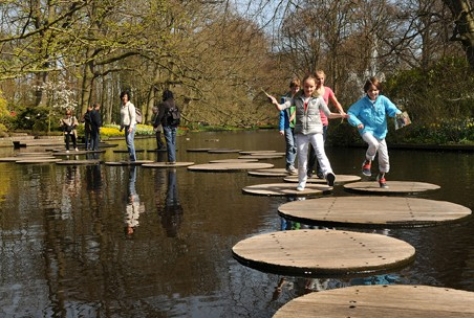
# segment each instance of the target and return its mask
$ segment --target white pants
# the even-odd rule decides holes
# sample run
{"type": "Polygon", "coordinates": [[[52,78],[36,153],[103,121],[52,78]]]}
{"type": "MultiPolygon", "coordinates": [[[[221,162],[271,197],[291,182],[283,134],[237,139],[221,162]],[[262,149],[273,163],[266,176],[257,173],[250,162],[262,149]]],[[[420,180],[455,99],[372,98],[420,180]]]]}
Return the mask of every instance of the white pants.
{"type": "Polygon", "coordinates": [[[309,144],[310,142],[315,151],[318,162],[320,166],[322,172],[325,177],[329,173],[333,173],[330,163],[325,153],[324,147],[324,143],[323,134],[309,134],[311,135],[296,134],[297,153],[298,161],[298,178],[299,184],[304,186],[306,184],[307,176],[307,168],[308,156],[307,156],[309,144]]]}
{"type": "Polygon", "coordinates": [[[380,140],[375,137],[369,133],[365,133],[361,136],[365,142],[368,143],[368,148],[366,152],[366,159],[373,161],[378,154],[378,161],[379,169],[380,173],[388,173],[390,168],[389,162],[389,158],[387,145],[385,139],[380,140]]]}

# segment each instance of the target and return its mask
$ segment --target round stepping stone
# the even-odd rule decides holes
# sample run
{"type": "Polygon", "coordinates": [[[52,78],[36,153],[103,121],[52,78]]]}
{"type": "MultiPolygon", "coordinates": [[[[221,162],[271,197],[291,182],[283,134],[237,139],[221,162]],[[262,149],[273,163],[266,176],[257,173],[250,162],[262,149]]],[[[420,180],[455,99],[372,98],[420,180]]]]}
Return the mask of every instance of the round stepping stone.
{"type": "Polygon", "coordinates": [[[238,153],[241,151],[238,149],[210,149],[209,148],[208,153],[238,153]]]}
{"type": "Polygon", "coordinates": [[[194,162],[177,162],[173,164],[168,162],[153,162],[155,163],[151,163],[143,164],[142,167],[153,168],[163,168],[182,167],[189,166],[194,164],[194,162]]]}
{"type": "Polygon", "coordinates": [[[54,155],[50,152],[37,152],[25,153],[21,152],[23,153],[19,153],[15,156],[20,157],[37,157],[35,158],[42,157],[50,157],[54,155]]]}
{"type": "Polygon", "coordinates": [[[56,163],[59,165],[83,165],[100,164],[101,162],[101,160],[96,159],[92,160],[92,159],[90,160],[63,160],[59,162],[56,163]]]}
{"type": "MultiPolygon", "coordinates": [[[[351,182],[355,182],[361,180],[361,177],[354,175],[348,175],[336,174],[336,177],[335,184],[339,184],[351,182]]],[[[324,179],[320,179],[316,177],[312,177],[307,179],[307,183],[320,183],[325,184],[328,182],[324,179]]],[[[284,178],[285,183],[286,182],[297,183],[298,181],[298,177],[296,176],[288,176],[284,178]]]]}
{"type": "Polygon", "coordinates": [[[405,181],[387,181],[388,188],[381,188],[377,181],[370,181],[366,182],[357,182],[343,185],[346,190],[358,192],[377,193],[413,193],[422,192],[440,189],[440,186],[433,184],[421,182],[405,181]]]}
{"type": "Polygon", "coordinates": [[[302,201],[295,201],[283,204],[277,210],[282,217],[309,225],[315,225],[333,227],[349,227],[370,228],[374,227],[379,228],[421,227],[452,223],[457,222],[470,216],[472,212],[469,208],[449,202],[415,198],[368,196],[353,197],[349,196],[312,199],[302,201]]]}
{"type": "Polygon", "coordinates": [[[284,305],[274,314],[273,318],[403,318],[458,318],[474,316],[474,292],[458,290],[448,288],[414,285],[374,285],[370,286],[354,286],[315,292],[293,299],[284,305]]]}
{"type": "Polygon", "coordinates": [[[20,157],[17,156],[13,157],[8,157],[0,158],[0,162],[15,162],[25,160],[33,160],[31,159],[38,160],[44,160],[55,159],[55,157],[53,156],[48,156],[30,157],[20,157]]]}
{"type": "Polygon", "coordinates": [[[251,150],[249,151],[243,151],[239,152],[240,154],[245,155],[259,155],[257,154],[262,153],[266,155],[269,153],[274,153],[277,151],[273,150],[251,150]]]}
{"type": "MultiPolygon", "coordinates": [[[[128,150],[113,150],[114,153],[128,153],[128,150]]],[[[146,151],[143,149],[136,149],[135,152],[137,153],[146,151]]]]}
{"type": "Polygon", "coordinates": [[[280,155],[272,155],[266,154],[268,155],[263,154],[265,155],[246,155],[240,156],[237,158],[242,159],[259,159],[257,160],[264,159],[278,159],[284,157],[280,155]]]}
{"type": "Polygon", "coordinates": [[[104,153],[107,151],[103,150],[91,151],[87,151],[83,150],[85,151],[70,151],[69,153],[64,151],[60,151],[54,152],[54,155],[57,156],[63,156],[78,155],[82,155],[98,153],[104,153]]]}
{"type": "MultiPolygon", "coordinates": [[[[281,177],[289,175],[285,168],[272,168],[270,169],[264,169],[252,171],[249,171],[248,174],[253,176],[268,177],[281,177]]],[[[295,177],[296,179],[296,181],[298,181],[297,177],[295,177]]]]}
{"type": "Polygon", "coordinates": [[[21,160],[17,160],[16,163],[21,164],[41,164],[54,163],[62,161],[62,159],[55,158],[47,159],[28,158],[28,159],[21,160]]]}
{"type": "Polygon", "coordinates": [[[258,160],[254,159],[224,159],[220,160],[212,160],[208,162],[210,163],[245,163],[258,162],[258,160]]]}
{"type": "Polygon", "coordinates": [[[154,163],[154,161],[148,160],[138,160],[136,161],[128,161],[110,162],[106,162],[103,164],[110,166],[138,166],[144,164],[154,163]]]}
{"type": "Polygon", "coordinates": [[[188,167],[189,170],[202,171],[238,171],[243,170],[258,169],[271,168],[275,165],[267,163],[251,162],[253,163],[215,163],[199,164],[188,167]]]}
{"type": "Polygon", "coordinates": [[[288,183],[275,183],[273,184],[261,184],[257,185],[247,186],[243,188],[243,192],[256,195],[277,196],[304,196],[320,194],[324,192],[328,192],[334,188],[326,185],[311,184],[307,184],[304,190],[300,191],[296,190],[296,185],[288,183]]]}
{"type": "Polygon", "coordinates": [[[207,152],[212,149],[210,148],[191,148],[186,150],[188,151],[186,152],[207,152]]]}
{"type": "Polygon", "coordinates": [[[414,260],[415,248],[401,240],[375,233],[367,233],[337,230],[314,230],[307,229],[301,230],[282,231],[253,236],[237,243],[232,249],[234,258],[243,264],[261,271],[294,276],[333,277],[360,274],[386,273],[391,270],[399,270],[408,265],[414,260]]]}

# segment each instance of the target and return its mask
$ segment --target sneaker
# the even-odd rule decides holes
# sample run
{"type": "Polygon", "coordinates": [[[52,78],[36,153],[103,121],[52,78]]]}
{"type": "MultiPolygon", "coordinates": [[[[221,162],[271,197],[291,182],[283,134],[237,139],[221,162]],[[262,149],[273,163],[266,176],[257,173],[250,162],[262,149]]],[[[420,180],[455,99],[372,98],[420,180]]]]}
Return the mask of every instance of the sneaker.
{"type": "Polygon", "coordinates": [[[300,182],[297,187],[296,190],[299,191],[303,191],[305,188],[305,184],[304,182],[300,182]]]}
{"type": "Polygon", "coordinates": [[[291,175],[297,175],[298,172],[296,168],[292,165],[291,165],[287,168],[287,172],[291,175]]]}
{"type": "Polygon", "coordinates": [[[69,153],[69,150],[66,150],[66,153],[69,153]]]}
{"type": "Polygon", "coordinates": [[[330,187],[334,186],[334,184],[336,177],[333,173],[328,173],[326,176],[327,183],[330,187]]]}
{"type": "Polygon", "coordinates": [[[76,147],[75,150],[77,152],[80,150],[76,147]]]}
{"type": "Polygon", "coordinates": [[[379,184],[381,188],[388,188],[388,186],[386,182],[386,180],[384,176],[380,177],[380,176],[381,175],[377,176],[377,179],[379,184]]]}
{"type": "Polygon", "coordinates": [[[369,177],[371,176],[371,161],[367,160],[365,160],[362,165],[362,174],[369,177]]]}

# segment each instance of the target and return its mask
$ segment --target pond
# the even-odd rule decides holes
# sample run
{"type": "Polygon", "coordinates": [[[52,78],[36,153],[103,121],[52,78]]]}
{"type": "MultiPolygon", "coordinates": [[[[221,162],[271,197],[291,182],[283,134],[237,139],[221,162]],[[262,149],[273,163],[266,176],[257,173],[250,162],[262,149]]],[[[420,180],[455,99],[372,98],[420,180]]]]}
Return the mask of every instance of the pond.
{"type": "MultiPolygon", "coordinates": [[[[55,164],[29,165],[8,162],[1,163],[0,186],[0,317],[270,317],[285,303],[311,290],[330,289],[357,284],[418,284],[474,291],[474,224],[471,218],[462,223],[424,228],[386,230],[387,235],[404,240],[416,248],[415,263],[399,271],[385,275],[356,278],[313,278],[285,277],[252,269],[241,264],[232,257],[232,247],[241,240],[254,235],[281,230],[281,220],[276,209],[287,202],[287,198],[258,196],[242,193],[242,187],[256,184],[282,182],[282,178],[255,177],[245,172],[200,172],[181,167],[170,169],[97,165],[68,166],[55,164]],[[132,219],[135,224],[133,234],[127,234],[126,219],[132,219]],[[129,194],[134,194],[134,207],[129,206],[129,194]]],[[[456,203],[472,209],[474,205],[474,153],[421,151],[390,149],[391,170],[386,180],[417,181],[440,185],[442,189],[410,196],[456,203]]],[[[185,151],[191,148],[219,148],[284,151],[284,141],[277,131],[192,134],[178,138],[178,161],[205,163],[215,159],[237,158],[239,153],[227,154],[185,151]]],[[[328,148],[327,153],[336,174],[359,175],[365,148],[328,148]]],[[[126,148],[124,142],[118,139],[116,148],[108,148],[100,157],[107,161],[125,159],[125,154],[112,151],[126,148]]],[[[151,150],[156,147],[154,139],[136,139],[136,149],[151,150]]],[[[31,152],[29,148],[18,150],[0,148],[1,157],[13,156],[18,152],[31,152]]],[[[351,196],[341,185],[336,185],[333,192],[323,196],[351,196]]],[[[158,159],[153,151],[137,153],[139,159],[158,159]]],[[[284,168],[284,158],[260,161],[284,168]]]]}

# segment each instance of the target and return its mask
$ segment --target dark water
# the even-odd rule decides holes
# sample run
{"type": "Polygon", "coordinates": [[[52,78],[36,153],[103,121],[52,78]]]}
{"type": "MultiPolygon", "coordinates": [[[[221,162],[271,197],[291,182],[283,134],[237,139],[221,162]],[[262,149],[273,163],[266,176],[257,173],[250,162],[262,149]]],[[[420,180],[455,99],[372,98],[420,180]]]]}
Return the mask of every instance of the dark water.
{"type": "MultiPolygon", "coordinates": [[[[278,206],[286,202],[286,198],[255,196],[242,193],[242,187],[255,184],[281,182],[281,178],[265,178],[250,176],[246,172],[218,173],[188,171],[186,167],[174,169],[129,168],[100,165],[85,166],[41,165],[25,165],[0,162],[0,317],[271,317],[282,305],[305,292],[305,288],[330,289],[353,284],[394,283],[422,284],[474,291],[474,224],[471,218],[462,224],[416,229],[391,229],[387,235],[407,241],[417,249],[415,262],[403,270],[383,276],[362,278],[333,278],[321,280],[292,277],[284,278],[281,294],[275,294],[275,288],[283,278],[279,275],[265,273],[245,267],[233,259],[231,249],[238,241],[253,235],[280,230],[281,221],[277,213],[278,206]],[[138,225],[131,236],[126,235],[125,220],[128,209],[133,212],[133,207],[127,206],[130,193],[136,190],[135,201],[139,202],[138,225]]],[[[387,180],[409,180],[433,183],[441,186],[440,190],[415,195],[418,197],[453,202],[473,209],[474,153],[411,151],[390,149],[392,172],[387,176],[387,180]]],[[[276,131],[269,132],[203,133],[178,138],[178,160],[205,163],[213,159],[237,158],[238,154],[186,153],[187,148],[215,147],[248,150],[284,150],[284,141],[276,131]]],[[[341,149],[329,148],[327,152],[336,173],[358,175],[365,149],[341,149]]],[[[153,139],[137,140],[137,149],[154,149],[153,139]]],[[[126,157],[109,149],[102,157],[108,160],[118,160],[126,157]]],[[[325,196],[349,196],[341,186],[336,186],[333,193],[325,196]]],[[[156,159],[154,152],[137,153],[140,159],[156,159]]],[[[2,157],[14,155],[13,149],[1,148],[2,157]]],[[[264,160],[283,168],[284,159],[264,160]]],[[[126,148],[121,140],[117,149],[126,148]]]]}

